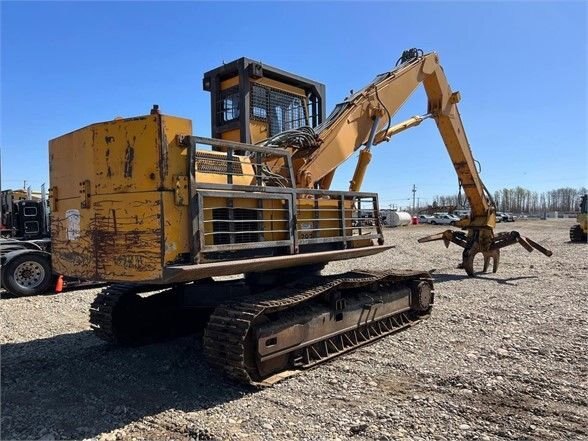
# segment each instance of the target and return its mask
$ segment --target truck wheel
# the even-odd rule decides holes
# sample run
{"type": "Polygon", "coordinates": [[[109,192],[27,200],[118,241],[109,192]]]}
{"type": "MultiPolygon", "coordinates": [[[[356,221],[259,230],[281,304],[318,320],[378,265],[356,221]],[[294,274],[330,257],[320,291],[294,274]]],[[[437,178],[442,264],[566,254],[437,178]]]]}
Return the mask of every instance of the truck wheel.
{"type": "Polygon", "coordinates": [[[2,282],[3,287],[12,294],[18,296],[36,295],[46,292],[49,288],[53,279],[51,266],[49,260],[41,255],[33,254],[23,254],[12,259],[3,267],[2,282]]]}

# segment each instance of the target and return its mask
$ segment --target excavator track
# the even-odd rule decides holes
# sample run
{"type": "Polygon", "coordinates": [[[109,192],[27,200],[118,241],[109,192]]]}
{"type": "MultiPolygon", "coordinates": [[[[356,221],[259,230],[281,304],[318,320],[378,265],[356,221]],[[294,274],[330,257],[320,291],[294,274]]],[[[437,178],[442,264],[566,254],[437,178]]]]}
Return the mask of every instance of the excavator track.
{"type": "Polygon", "coordinates": [[[116,344],[125,340],[124,336],[118,334],[115,330],[115,326],[113,322],[113,311],[124,298],[134,294],[135,290],[133,285],[114,284],[107,287],[99,293],[92,303],[90,309],[90,325],[96,336],[110,343],[116,344]]]}
{"type": "MultiPolygon", "coordinates": [[[[342,274],[325,276],[315,274],[269,288],[254,287],[251,293],[226,301],[204,315],[193,308],[182,306],[180,290],[132,284],[113,284],[102,290],[91,305],[89,321],[96,336],[112,344],[131,345],[142,344],[194,331],[194,325],[208,323],[204,331],[203,347],[210,364],[235,380],[257,386],[267,386],[387,335],[410,326],[429,316],[434,298],[430,274],[422,271],[390,271],[380,272],[359,270],[342,274]]],[[[202,295],[210,294],[205,284],[202,295]]]]}
{"type": "Polygon", "coordinates": [[[396,271],[378,272],[354,271],[333,276],[313,276],[229,303],[218,306],[212,314],[204,335],[204,349],[209,362],[216,368],[235,380],[257,386],[267,386],[306,369],[372,342],[384,336],[413,325],[428,316],[433,302],[432,281],[429,273],[414,271],[396,271]],[[311,337],[313,324],[305,329],[307,339],[301,336],[292,344],[275,354],[270,354],[266,362],[260,354],[266,346],[276,346],[282,337],[289,338],[304,326],[296,321],[307,319],[309,323],[322,313],[323,323],[327,316],[334,318],[326,334],[320,335],[322,329],[317,328],[318,336],[311,337]],[[371,303],[360,307],[360,320],[353,316],[354,326],[335,328],[337,318],[344,324],[343,315],[346,311],[343,303],[360,297],[368,297],[371,303]],[[383,290],[387,293],[379,296],[394,296],[393,300],[400,305],[397,310],[390,310],[377,317],[377,309],[384,309],[384,305],[377,293],[383,290]],[[291,321],[292,326],[273,332],[284,318],[291,321]],[[264,325],[272,332],[260,338],[260,333],[264,335],[264,325]],[[332,304],[325,309],[325,300],[332,304]],[[304,308],[309,309],[305,317],[304,308]]]}
{"type": "Polygon", "coordinates": [[[178,302],[177,295],[173,289],[167,289],[141,298],[140,293],[151,291],[158,288],[149,285],[127,284],[112,284],[102,290],[93,301],[90,308],[90,325],[96,336],[110,343],[122,345],[135,345],[147,343],[185,333],[185,329],[180,329],[185,322],[183,311],[178,302]]]}

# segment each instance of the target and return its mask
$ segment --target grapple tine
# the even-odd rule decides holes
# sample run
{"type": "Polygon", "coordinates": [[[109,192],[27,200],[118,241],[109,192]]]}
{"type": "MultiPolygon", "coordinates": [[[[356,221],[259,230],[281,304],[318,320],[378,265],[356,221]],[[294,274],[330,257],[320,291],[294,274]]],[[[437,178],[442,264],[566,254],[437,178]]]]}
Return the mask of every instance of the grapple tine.
{"type": "Polygon", "coordinates": [[[526,237],[524,239],[534,248],[536,249],[543,254],[549,257],[551,257],[553,253],[549,250],[537,243],[530,239],[526,237]]]}
{"type": "Polygon", "coordinates": [[[500,252],[501,251],[497,250],[493,253],[493,273],[496,273],[498,270],[500,259],[500,252]]]}
{"type": "Polygon", "coordinates": [[[417,239],[419,243],[423,243],[440,240],[443,240],[448,241],[445,237],[444,233],[439,233],[417,239]]]}
{"type": "Polygon", "coordinates": [[[483,273],[487,272],[489,267],[490,261],[492,259],[493,266],[492,270],[495,274],[498,269],[500,258],[500,250],[480,251],[479,244],[474,244],[471,248],[465,249],[462,256],[462,261],[461,268],[463,268],[470,277],[475,277],[474,265],[475,257],[478,253],[483,253],[483,273]]]}
{"type": "Polygon", "coordinates": [[[522,246],[529,252],[531,252],[533,251],[533,247],[527,242],[527,238],[525,238],[520,236],[518,237],[517,238],[517,242],[522,246]]]}
{"type": "Polygon", "coordinates": [[[493,250],[491,251],[482,251],[484,257],[484,261],[483,272],[487,272],[487,271],[489,267],[490,260],[492,260],[492,272],[495,273],[498,271],[499,264],[500,258],[500,251],[498,250],[493,250]]]}
{"type": "Polygon", "coordinates": [[[469,277],[475,277],[474,266],[474,259],[477,253],[477,251],[471,250],[466,250],[463,254],[462,268],[464,269],[469,277]]]}
{"type": "Polygon", "coordinates": [[[453,230],[447,230],[443,232],[417,239],[419,243],[434,241],[439,240],[443,240],[446,247],[452,242],[459,246],[465,248],[462,257],[462,262],[459,267],[464,269],[470,278],[475,276],[474,265],[475,256],[479,253],[482,253],[484,257],[483,264],[483,271],[488,272],[491,258],[493,265],[493,274],[498,271],[500,260],[500,249],[518,243],[524,247],[528,252],[532,252],[534,248],[548,257],[552,256],[552,252],[527,237],[521,236],[517,231],[503,232],[494,235],[491,229],[473,228],[468,231],[468,234],[453,230]]]}
{"type": "Polygon", "coordinates": [[[445,247],[448,248],[451,242],[455,243],[460,246],[465,247],[465,240],[461,239],[455,234],[453,230],[445,230],[444,232],[435,234],[418,239],[419,243],[431,242],[432,241],[443,240],[445,247]]]}
{"type": "Polygon", "coordinates": [[[484,255],[484,259],[483,272],[487,272],[489,266],[490,260],[490,256],[488,255],[484,255]]]}

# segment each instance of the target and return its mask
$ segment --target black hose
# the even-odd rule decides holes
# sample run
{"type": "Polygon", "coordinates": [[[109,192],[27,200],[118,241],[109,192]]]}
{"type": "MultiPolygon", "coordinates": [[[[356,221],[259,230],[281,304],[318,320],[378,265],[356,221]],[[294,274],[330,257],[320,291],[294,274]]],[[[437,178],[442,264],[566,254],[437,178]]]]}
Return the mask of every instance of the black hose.
{"type": "Polygon", "coordinates": [[[318,146],[318,138],[314,130],[310,126],[305,126],[297,129],[289,130],[279,133],[259,143],[257,143],[267,147],[280,148],[290,147],[294,149],[313,148],[318,146]]]}
{"type": "Polygon", "coordinates": [[[386,112],[388,119],[388,123],[387,127],[386,132],[387,133],[391,126],[391,115],[388,109],[384,104],[380,98],[378,94],[378,89],[376,84],[375,86],[375,94],[378,101],[382,106],[386,112]]]}
{"type": "Polygon", "coordinates": [[[425,54],[424,53],[422,49],[414,48],[410,48],[412,49],[405,50],[397,61],[395,66],[406,63],[407,62],[417,58],[421,57],[425,54]]]}

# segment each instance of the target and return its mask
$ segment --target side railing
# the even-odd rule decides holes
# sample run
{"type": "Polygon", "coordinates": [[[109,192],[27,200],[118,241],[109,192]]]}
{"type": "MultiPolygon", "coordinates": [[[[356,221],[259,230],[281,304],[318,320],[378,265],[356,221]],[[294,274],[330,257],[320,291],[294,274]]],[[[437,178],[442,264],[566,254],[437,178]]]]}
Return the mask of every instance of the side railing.
{"type": "Polygon", "coordinates": [[[357,240],[376,239],[382,245],[383,239],[381,220],[379,212],[378,197],[376,193],[351,192],[324,190],[297,189],[296,192],[298,201],[296,226],[298,231],[300,245],[341,242],[346,249],[352,242],[357,240]]]}
{"type": "Polygon", "coordinates": [[[196,263],[279,254],[295,254],[312,250],[320,246],[341,249],[352,247],[355,240],[377,240],[379,244],[384,243],[378,205],[378,195],[373,193],[347,192],[296,188],[291,155],[284,150],[222,140],[191,136],[182,136],[177,140],[181,146],[188,147],[188,170],[190,224],[192,262],[196,263]],[[240,161],[237,155],[249,157],[250,161],[240,161]],[[212,151],[210,147],[217,147],[223,151],[212,151]],[[198,149],[198,145],[209,149],[198,149]]]}

